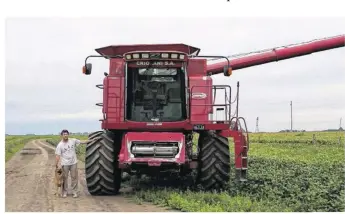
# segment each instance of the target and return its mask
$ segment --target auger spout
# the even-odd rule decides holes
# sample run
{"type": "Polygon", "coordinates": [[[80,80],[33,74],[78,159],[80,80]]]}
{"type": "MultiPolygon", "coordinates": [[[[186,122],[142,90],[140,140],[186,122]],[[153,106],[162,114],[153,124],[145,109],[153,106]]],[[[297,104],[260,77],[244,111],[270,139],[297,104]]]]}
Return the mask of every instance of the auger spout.
{"type": "MultiPolygon", "coordinates": [[[[275,48],[252,55],[238,58],[234,59],[230,59],[230,66],[232,70],[236,70],[258,65],[292,58],[306,55],[322,51],[343,47],[345,46],[345,35],[338,36],[299,44],[293,46],[287,47],[275,48]]],[[[228,65],[228,61],[221,62],[207,65],[207,72],[212,75],[216,74],[223,73],[224,66],[228,65]]]]}

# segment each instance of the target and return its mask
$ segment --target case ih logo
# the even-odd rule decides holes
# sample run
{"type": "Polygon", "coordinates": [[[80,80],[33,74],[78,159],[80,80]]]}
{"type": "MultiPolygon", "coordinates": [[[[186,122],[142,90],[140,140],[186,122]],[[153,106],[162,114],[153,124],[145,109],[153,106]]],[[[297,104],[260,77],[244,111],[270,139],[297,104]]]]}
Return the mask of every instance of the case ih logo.
{"type": "Polygon", "coordinates": [[[193,93],[192,96],[193,99],[204,99],[208,96],[204,93],[193,93]]]}

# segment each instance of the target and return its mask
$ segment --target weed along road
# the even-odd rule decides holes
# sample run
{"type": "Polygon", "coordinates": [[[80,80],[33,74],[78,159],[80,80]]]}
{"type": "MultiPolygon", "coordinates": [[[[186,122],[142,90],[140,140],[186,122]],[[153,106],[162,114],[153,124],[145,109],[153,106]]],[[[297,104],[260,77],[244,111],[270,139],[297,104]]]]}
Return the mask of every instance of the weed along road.
{"type": "Polygon", "coordinates": [[[19,212],[23,211],[38,212],[38,211],[45,212],[53,211],[60,212],[69,212],[73,211],[84,212],[90,211],[95,212],[109,211],[122,212],[167,212],[168,210],[148,204],[139,205],[130,201],[122,195],[101,197],[102,196],[90,196],[85,185],[84,162],[79,162],[79,198],[74,198],[70,195],[66,198],[61,198],[54,195],[55,189],[53,181],[55,163],[54,147],[44,142],[38,140],[34,140],[26,144],[24,148],[6,163],[5,212],[19,212]]]}

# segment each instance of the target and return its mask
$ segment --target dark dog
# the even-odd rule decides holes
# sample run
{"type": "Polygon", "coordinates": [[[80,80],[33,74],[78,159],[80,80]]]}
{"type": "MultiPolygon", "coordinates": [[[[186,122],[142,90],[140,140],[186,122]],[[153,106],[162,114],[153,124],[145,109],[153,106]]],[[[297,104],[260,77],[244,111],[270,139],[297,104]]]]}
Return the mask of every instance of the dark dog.
{"type": "Polygon", "coordinates": [[[57,194],[61,197],[63,192],[64,178],[64,173],[61,167],[57,167],[56,165],[54,180],[54,182],[56,189],[55,195],[57,195],[57,194]]]}

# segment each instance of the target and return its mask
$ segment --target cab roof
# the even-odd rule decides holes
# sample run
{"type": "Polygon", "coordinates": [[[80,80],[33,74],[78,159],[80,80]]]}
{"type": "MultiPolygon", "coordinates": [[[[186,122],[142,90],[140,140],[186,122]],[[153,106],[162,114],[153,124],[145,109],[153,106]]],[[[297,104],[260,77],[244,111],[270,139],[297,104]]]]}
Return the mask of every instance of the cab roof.
{"type": "Polygon", "coordinates": [[[182,52],[189,55],[193,55],[197,56],[199,54],[200,50],[200,49],[195,47],[184,44],[136,44],[132,45],[116,45],[108,46],[95,49],[95,51],[107,58],[109,58],[107,56],[123,55],[124,54],[128,52],[137,51],[175,51],[182,52]]]}

